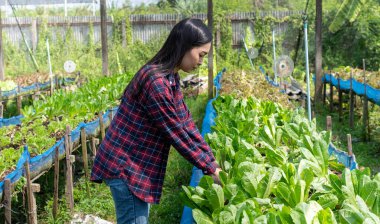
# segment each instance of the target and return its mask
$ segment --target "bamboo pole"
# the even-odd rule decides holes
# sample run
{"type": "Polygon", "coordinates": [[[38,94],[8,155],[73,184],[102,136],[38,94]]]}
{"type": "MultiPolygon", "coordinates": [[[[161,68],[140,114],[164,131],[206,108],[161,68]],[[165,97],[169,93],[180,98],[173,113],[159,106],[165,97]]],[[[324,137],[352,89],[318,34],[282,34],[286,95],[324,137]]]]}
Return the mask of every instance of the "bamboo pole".
{"type": "Polygon", "coordinates": [[[4,184],[4,197],[3,204],[5,207],[5,224],[11,224],[11,191],[12,193],[11,187],[11,183],[10,179],[5,179],[4,184]]]}
{"type": "Polygon", "coordinates": [[[351,134],[347,134],[347,139],[348,151],[348,155],[352,156],[353,155],[352,148],[352,141],[351,134]]]}
{"type": "Polygon", "coordinates": [[[98,115],[99,117],[99,119],[100,131],[101,140],[102,142],[105,137],[105,129],[103,116],[103,112],[101,110],[98,115]]]}
{"type": "Polygon", "coordinates": [[[4,102],[0,101],[0,118],[3,118],[3,114],[4,108],[3,107],[3,103],[4,102]]]}
{"type": "Polygon", "coordinates": [[[109,110],[109,115],[108,113],[109,119],[110,124],[111,124],[113,117],[113,111],[111,110],[109,110]]]}
{"type": "Polygon", "coordinates": [[[338,77],[338,110],[339,118],[339,122],[342,122],[342,99],[343,101],[342,96],[342,92],[340,84],[341,81],[339,75],[338,77]]]}
{"type": "Polygon", "coordinates": [[[86,131],[84,127],[82,127],[81,130],[81,145],[83,158],[85,174],[86,186],[86,190],[88,195],[90,195],[90,192],[88,184],[89,175],[88,164],[87,150],[87,146],[86,141],[87,143],[86,135],[86,131]]]}
{"type": "Polygon", "coordinates": [[[70,210],[70,211],[72,214],[74,210],[73,191],[73,185],[72,168],[71,156],[71,130],[70,126],[66,126],[65,142],[66,162],[66,201],[70,210]]]}
{"type": "Polygon", "coordinates": [[[351,70],[350,79],[350,103],[349,120],[349,124],[351,129],[353,129],[354,125],[354,101],[355,97],[353,89],[353,73],[351,70]]]}
{"type": "Polygon", "coordinates": [[[330,90],[330,112],[334,111],[333,110],[333,90],[332,77],[332,73],[331,75],[330,90]]]}
{"type": "Polygon", "coordinates": [[[54,167],[54,192],[53,207],[52,211],[54,220],[56,220],[58,212],[58,208],[59,192],[59,147],[57,147],[55,148],[54,167]]]}
{"type": "Polygon", "coordinates": [[[327,86],[326,82],[323,82],[323,105],[327,104],[326,103],[326,90],[327,86]]]}
{"type": "Polygon", "coordinates": [[[107,22],[106,4],[106,0],[100,0],[100,4],[101,24],[101,36],[102,56],[102,72],[104,76],[109,76],[108,61],[108,54],[107,35],[107,22]]]}
{"type": "Polygon", "coordinates": [[[20,86],[18,86],[17,97],[17,112],[20,116],[21,115],[22,101],[22,96],[20,95],[21,93],[20,86]]]}
{"type": "MultiPolygon", "coordinates": [[[[213,44],[211,41],[211,47],[208,56],[208,98],[211,99],[213,98],[213,56],[213,44]]],[[[212,34],[213,32],[213,2],[212,0],[208,0],[208,10],[207,12],[208,28],[212,34]]]]}
{"type": "Polygon", "coordinates": [[[2,22],[1,9],[0,11],[0,79],[2,82],[5,78],[5,72],[4,65],[5,67],[4,60],[4,48],[2,34],[2,26],[3,28],[2,22]]]}
{"type": "Polygon", "coordinates": [[[92,151],[94,156],[96,156],[97,152],[96,145],[99,144],[99,139],[94,137],[92,137],[91,141],[91,145],[92,151]]]}
{"type": "Polygon", "coordinates": [[[127,37],[126,32],[126,20],[125,17],[122,21],[122,28],[121,26],[122,34],[122,47],[125,48],[126,48],[127,44],[126,42],[127,38],[126,35],[127,37]]]}
{"type": "Polygon", "coordinates": [[[36,184],[34,188],[32,185],[32,184],[30,176],[29,161],[26,161],[24,165],[25,170],[26,182],[27,180],[26,186],[28,202],[28,216],[29,224],[38,224],[37,219],[36,202],[34,196],[34,191],[38,191],[37,189],[33,189],[37,186],[36,184]]]}

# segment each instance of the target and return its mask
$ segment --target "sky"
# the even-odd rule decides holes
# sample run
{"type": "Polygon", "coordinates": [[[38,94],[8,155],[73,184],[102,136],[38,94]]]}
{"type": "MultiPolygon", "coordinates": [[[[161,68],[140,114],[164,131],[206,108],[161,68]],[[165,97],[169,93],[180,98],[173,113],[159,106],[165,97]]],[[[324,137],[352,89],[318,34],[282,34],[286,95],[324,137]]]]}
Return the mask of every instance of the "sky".
{"type": "MultiPolygon", "coordinates": [[[[131,6],[137,6],[143,3],[148,4],[152,3],[156,3],[159,1],[157,0],[106,0],[108,4],[120,6],[124,5],[122,4],[128,1],[133,5],[131,6]]],[[[8,1],[6,0],[0,0],[0,6],[4,7],[4,1],[8,1]]],[[[101,0],[95,0],[95,3],[99,4],[99,1],[101,0]]],[[[74,5],[72,4],[68,4],[69,7],[74,5]]],[[[60,0],[62,1],[63,4],[64,2],[64,0],[60,0]]],[[[41,0],[42,2],[45,0],[41,0]]],[[[23,2],[22,0],[21,2],[23,2]]],[[[91,0],[90,1],[91,3],[91,0]]]]}
{"type": "Polygon", "coordinates": [[[140,5],[142,3],[148,4],[151,3],[156,3],[159,1],[157,0],[130,0],[132,4],[132,6],[140,5]]]}

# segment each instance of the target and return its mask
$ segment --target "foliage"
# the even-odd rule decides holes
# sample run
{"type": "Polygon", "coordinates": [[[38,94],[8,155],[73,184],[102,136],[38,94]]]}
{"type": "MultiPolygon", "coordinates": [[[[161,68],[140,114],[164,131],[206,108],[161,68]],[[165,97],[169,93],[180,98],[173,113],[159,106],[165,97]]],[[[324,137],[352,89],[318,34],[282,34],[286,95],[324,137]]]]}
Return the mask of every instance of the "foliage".
{"type": "MultiPolygon", "coordinates": [[[[380,5],[366,4],[361,7],[361,12],[354,22],[347,24],[344,29],[341,29],[334,33],[325,32],[323,41],[324,63],[326,67],[327,65],[330,69],[342,65],[362,68],[362,59],[366,59],[366,70],[378,71],[380,68],[380,62],[379,58],[380,52],[379,48],[380,44],[380,39],[378,34],[380,31],[380,15],[377,13],[380,9],[380,5]]],[[[325,21],[331,20],[334,13],[328,14],[325,21]]],[[[327,27],[323,28],[327,30],[327,27]]]]}
{"type": "Polygon", "coordinates": [[[379,222],[380,207],[380,173],[372,177],[369,169],[352,171],[345,169],[341,177],[329,171],[328,149],[331,133],[325,131],[317,132],[315,120],[310,123],[303,115],[303,111],[290,111],[272,102],[261,101],[251,98],[237,100],[230,96],[223,96],[214,101],[214,106],[218,113],[212,133],[207,135],[207,141],[213,149],[216,160],[223,170],[220,174],[221,186],[214,184],[212,177],[204,176],[197,187],[183,187],[182,197],[186,205],[194,209],[195,220],[199,223],[333,223],[341,222],[360,223],[365,220],[374,223],[379,222]],[[355,219],[360,220],[356,222],[349,221],[355,219]]]}
{"type": "Polygon", "coordinates": [[[331,23],[329,27],[330,32],[335,32],[341,28],[347,18],[348,21],[352,23],[356,19],[360,12],[364,4],[366,4],[366,0],[345,0],[341,5],[334,19],[331,23]]]}
{"type": "Polygon", "coordinates": [[[44,98],[38,101],[33,101],[32,106],[25,106],[22,110],[24,116],[23,123],[19,126],[10,126],[0,128],[0,132],[4,139],[0,144],[0,158],[5,161],[0,165],[0,169],[3,174],[15,165],[14,160],[18,160],[22,152],[21,147],[25,144],[29,146],[29,150],[33,156],[40,154],[44,152],[63,136],[66,125],[70,125],[71,129],[77,127],[80,122],[86,122],[91,121],[96,118],[96,114],[100,111],[105,111],[118,104],[120,95],[132,76],[124,73],[123,75],[115,75],[110,78],[104,77],[91,81],[74,93],[61,90],[54,93],[52,97],[44,98]],[[10,152],[13,148],[13,154],[10,152]],[[9,152],[12,156],[8,156],[9,152]]]}

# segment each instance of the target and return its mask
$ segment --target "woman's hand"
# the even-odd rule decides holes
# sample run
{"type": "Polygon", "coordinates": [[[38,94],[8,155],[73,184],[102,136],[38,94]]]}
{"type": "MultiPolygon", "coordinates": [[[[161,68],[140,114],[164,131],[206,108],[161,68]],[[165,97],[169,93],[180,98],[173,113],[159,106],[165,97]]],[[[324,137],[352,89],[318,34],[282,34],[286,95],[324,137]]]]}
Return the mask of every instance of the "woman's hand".
{"type": "Polygon", "coordinates": [[[219,174],[221,170],[222,172],[222,169],[220,168],[216,168],[215,172],[212,174],[211,175],[212,179],[213,178],[215,184],[222,185],[221,180],[220,182],[219,174]]]}

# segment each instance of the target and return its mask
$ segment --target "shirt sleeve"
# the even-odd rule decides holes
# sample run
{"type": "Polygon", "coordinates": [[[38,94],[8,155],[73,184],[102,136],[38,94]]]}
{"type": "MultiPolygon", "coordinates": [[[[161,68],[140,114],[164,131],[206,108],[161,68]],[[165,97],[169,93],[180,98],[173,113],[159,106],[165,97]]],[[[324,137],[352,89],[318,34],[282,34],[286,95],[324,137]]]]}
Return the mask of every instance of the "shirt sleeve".
{"type": "MultiPolygon", "coordinates": [[[[195,124],[194,120],[193,120],[190,112],[187,108],[187,106],[185,106],[188,114],[189,114],[189,118],[186,122],[185,126],[188,127],[189,133],[193,134],[191,136],[194,141],[200,149],[206,153],[215,160],[212,150],[208,144],[206,142],[199,131],[199,130],[195,124]]],[[[183,104],[186,105],[184,101],[183,100],[183,104]]],[[[218,166],[217,166],[218,168],[220,167],[218,166]]]]}
{"type": "Polygon", "coordinates": [[[158,79],[153,81],[147,91],[147,104],[146,106],[148,113],[159,129],[163,131],[174,147],[180,154],[198,168],[209,174],[214,173],[218,166],[215,162],[215,158],[212,155],[211,149],[209,147],[204,141],[197,128],[194,128],[195,124],[192,122],[185,122],[189,125],[185,125],[178,116],[174,102],[173,96],[169,88],[162,79],[158,79]]]}

